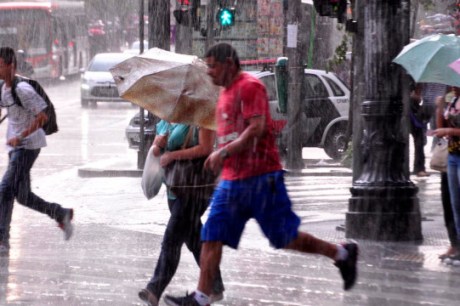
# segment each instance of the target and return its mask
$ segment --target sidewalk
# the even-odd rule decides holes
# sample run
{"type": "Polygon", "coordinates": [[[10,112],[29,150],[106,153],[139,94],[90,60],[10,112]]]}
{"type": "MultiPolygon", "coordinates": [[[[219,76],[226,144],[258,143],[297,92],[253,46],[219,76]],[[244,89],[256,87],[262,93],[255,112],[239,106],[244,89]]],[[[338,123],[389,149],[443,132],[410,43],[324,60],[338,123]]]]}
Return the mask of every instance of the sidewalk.
{"type": "MultiPolygon", "coordinates": [[[[137,297],[137,291],[145,286],[152,273],[161,243],[161,235],[168,217],[168,212],[162,196],[149,201],[143,198],[139,185],[139,171],[134,169],[135,163],[128,161],[107,160],[101,169],[89,167],[78,169],[79,178],[74,170],[55,174],[34,183],[37,193],[52,195],[57,202],[67,202],[76,209],[75,236],[68,242],[63,241],[61,232],[50,219],[16,204],[13,221],[10,257],[0,257],[0,305],[143,305],[137,297]],[[96,169],[95,174],[109,168],[112,178],[82,175],[82,169],[96,169]],[[118,176],[124,173],[137,175],[118,176]],[[69,199],[69,193],[75,196],[69,199]]],[[[248,222],[239,251],[226,248],[222,264],[223,277],[226,288],[225,299],[216,305],[248,305],[255,306],[278,305],[317,306],[354,305],[459,305],[460,267],[444,266],[436,257],[448,247],[439,198],[439,175],[433,173],[430,177],[416,180],[420,188],[419,197],[425,219],[422,224],[424,240],[420,245],[408,243],[384,243],[360,240],[359,281],[351,292],[343,292],[341,278],[329,259],[272,249],[254,222],[248,222]]],[[[327,240],[339,243],[345,239],[341,229],[344,219],[335,218],[318,221],[307,218],[311,205],[316,205],[318,210],[339,215],[345,210],[349,196],[347,189],[351,181],[351,172],[344,168],[329,165],[329,167],[308,167],[299,175],[287,176],[287,183],[294,181],[304,186],[302,201],[296,201],[295,209],[303,219],[301,229],[327,240]],[[318,192],[317,187],[325,188],[318,192]]],[[[184,247],[180,266],[166,293],[180,294],[195,288],[198,270],[191,255],[184,247]]]]}

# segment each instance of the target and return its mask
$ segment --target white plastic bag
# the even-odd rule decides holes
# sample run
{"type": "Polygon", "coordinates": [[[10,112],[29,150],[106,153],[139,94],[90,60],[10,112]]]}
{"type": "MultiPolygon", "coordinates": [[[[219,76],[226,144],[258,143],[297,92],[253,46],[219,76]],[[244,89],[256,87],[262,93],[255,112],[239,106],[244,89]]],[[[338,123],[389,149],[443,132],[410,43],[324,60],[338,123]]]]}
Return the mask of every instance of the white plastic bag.
{"type": "Polygon", "coordinates": [[[163,169],[160,165],[160,157],[155,157],[153,154],[153,147],[151,147],[148,152],[144,166],[141,184],[144,194],[147,199],[151,199],[157,195],[161,187],[163,181],[164,173],[163,169]]]}
{"type": "Polygon", "coordinates": [[[431,169],[443,172],[447,172],[448,147],[448,142],[445,138],[441,138],[433,149],[432,154],[432,156],[430,162],[430,167],[431,169]]]}

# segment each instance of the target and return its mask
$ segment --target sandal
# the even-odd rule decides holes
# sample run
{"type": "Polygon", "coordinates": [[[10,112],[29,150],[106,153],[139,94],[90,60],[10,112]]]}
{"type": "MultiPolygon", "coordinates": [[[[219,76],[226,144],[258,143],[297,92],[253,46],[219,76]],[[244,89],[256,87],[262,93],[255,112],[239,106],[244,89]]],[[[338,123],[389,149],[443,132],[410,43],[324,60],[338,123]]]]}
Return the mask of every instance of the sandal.
{"type": "Polygon", "coordinates": [[[443,254],[439,255],[439,259],[442,260],[443,260],[457,253],[457,250],[455,248],[451,247],[443,254]]]}

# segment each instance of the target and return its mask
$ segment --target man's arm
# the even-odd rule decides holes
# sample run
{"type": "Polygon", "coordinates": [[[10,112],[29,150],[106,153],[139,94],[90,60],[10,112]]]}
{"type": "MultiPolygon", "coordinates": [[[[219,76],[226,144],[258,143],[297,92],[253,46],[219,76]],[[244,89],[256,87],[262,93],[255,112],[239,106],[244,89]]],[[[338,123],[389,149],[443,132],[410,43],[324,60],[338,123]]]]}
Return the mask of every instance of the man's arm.
{"type": "Polygon", "coordinates": [[[258,116],[248,119],[248,125],[241,135],[236,139],[225,146],[214,152],[208,158],[205,163],[205,168],[208,168],[214,172],[218,173],[222,167],[224,161],[228,156],[242,152],[243,150],[247,150],[248,147],[251,148],[256,146],[259,137],[261,137],[265,131],[265,116],[258,116]]]}
{"type": "Polygon", "coordinates": [[[7,144],[13,147],[19,146],[22,140],[22,139],[28,136],[40,128],[44,125],[48,119],[48,117],[45,112],[42,111],[36,115],[34,120],[30,125],[30,126],[14,137],[8,140],[7,144]]]}
{"type": "Polygon", "coordinates": [[[256,116],[258,117],[253,117],[248,120],[249,124],[240,136],[236,139],[220,149],[217,152],[222,155],[221,151],[227,151],[229,155],[237,154],[245,150],[249,147],[254,147],[258,140],[258,138],[262,136],[265,131],[265,116],[256,116]]]}

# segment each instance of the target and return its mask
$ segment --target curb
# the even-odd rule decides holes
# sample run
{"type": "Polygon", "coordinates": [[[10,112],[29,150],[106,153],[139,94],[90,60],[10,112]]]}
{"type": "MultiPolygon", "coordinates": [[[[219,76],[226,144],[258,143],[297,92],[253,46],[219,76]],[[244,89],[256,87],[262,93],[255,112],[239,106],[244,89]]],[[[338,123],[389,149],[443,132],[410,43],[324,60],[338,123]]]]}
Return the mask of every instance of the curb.
{"type": "Polygon", "coordinates": [[[108,169],[86,168],[80,168],[79,170],[78,168],[78,173],[79,177],[87,178],[104,177],[142,177],[142,170],[140,169],[108,169]]]}

